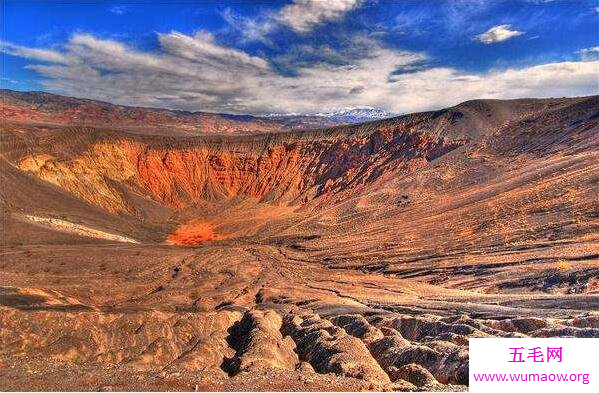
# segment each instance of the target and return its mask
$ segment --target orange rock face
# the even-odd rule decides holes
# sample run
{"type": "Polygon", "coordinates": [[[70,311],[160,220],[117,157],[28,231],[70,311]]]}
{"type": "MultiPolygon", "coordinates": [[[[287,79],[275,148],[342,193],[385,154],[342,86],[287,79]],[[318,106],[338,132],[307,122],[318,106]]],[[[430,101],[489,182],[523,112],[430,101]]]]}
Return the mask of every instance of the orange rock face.
{"type": "Polygon", "coordinates": [[[184,246],[197,246],[204,242],[223,238],[214,232],[213,225],[209,223],[199,222],[192,222],[190,223],[179,226],[175,231],[168,236],[167,240],[170,244],[184,246]]]}
{"type": "MultiPolygon", "coordinates": [[[[395,173],[406,173],[425,165],[431,159],[466,143],[462,140],[450,140],[406,130],[406,124],[393,124],[376,131],[349,135],[341,133],[332,136],[315,133],[253,137],[242,140],[196,140],[168,143],[142,138],[125,138],[93,140],[76,155],[63,159],[55,144],[48,150],[18,158],[19,167],[91,203],[114,213],[136,213],[123,193],[123,187],[179,210],[203,201],[221,201],[238,196],[263,201],[274,201],[281,204],[299,204],[324,195],[337,195],[349,190],[355,190],[382,177],[395,173]]],[[[61,138],[62,149],[71,150],[69,137],[61,138]]]]}

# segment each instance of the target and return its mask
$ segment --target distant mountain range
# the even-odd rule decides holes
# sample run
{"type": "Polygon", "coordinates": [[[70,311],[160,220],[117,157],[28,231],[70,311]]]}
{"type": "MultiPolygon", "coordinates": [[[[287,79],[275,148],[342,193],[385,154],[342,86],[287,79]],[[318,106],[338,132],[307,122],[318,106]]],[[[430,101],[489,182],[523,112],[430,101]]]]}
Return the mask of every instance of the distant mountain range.
{"type": "Polygon", "coordinates": [[[361,123],[393,116],[389,113],[375,108],[350,108],[334,112],[307,114],[275,114],[259,116],[182,111],[154,108],[123,106],[100,101],[69,97],[43,92],[23,92],[1,89],[0,113],[3,119],[10,121],[24,121],[65,125],[91,125],[149,133],[179,135],[220,134],[248,134],[323,128],[339,125],[361,123]]]}
{"type": "Polygon", "coordinates": [[[372,120],[376,120],[396,116],[391,113],[381,109],[375,108],[351,108],[333,112],[319,113],[314,114],[317,116],[325,117],[333,119],[337,119],[350,122],[360,122],[372,120]]]}
{"type": "Polygon", "coordinates": [[[316,128],[326,126],[332,126],[346,124],[355,124],[378,120],[393,117],[394,115],[381,109],[373,108],[347,108],[338,111],[307,114],[288,113],[286,114],[272,114],[264,116],[264,118],[273,119],[281,122],[292,129],[299,129],[316,128]]]}

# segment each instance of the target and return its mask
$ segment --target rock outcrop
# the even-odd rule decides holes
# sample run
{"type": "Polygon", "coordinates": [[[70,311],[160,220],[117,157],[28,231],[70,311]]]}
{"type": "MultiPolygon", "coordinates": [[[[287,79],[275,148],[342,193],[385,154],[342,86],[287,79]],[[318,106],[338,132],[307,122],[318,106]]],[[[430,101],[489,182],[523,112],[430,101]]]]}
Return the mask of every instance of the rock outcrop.
{"type": "Polygon", "coordinates": [[[305,316],[307,317],[293,316],[286,317],[283,328],[285,334],[291,336],[297,344],[300,359],[310,363],[318,373],[333,373],[379,383],[385,383],[390,382],[389,377],[372,357],[363,342],[357,338],[349,335],[342,329],[333,325],[330,321],[324,320],[317,315],[305,316]]]}

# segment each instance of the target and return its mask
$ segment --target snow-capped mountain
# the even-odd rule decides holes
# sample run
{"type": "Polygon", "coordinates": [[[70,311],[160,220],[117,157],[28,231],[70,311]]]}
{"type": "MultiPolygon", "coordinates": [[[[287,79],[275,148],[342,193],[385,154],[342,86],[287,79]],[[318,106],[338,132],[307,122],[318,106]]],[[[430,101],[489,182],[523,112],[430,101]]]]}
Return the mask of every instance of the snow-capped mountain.
{"type": "Polygon", "coordinates": [[[384,110],[376,108],[362,107],[364,108],[348,108],[330,112],[323,112],[303,114],[295,113],[276,113],[260,116],[282,122],[290,128],[300,129],[315,128],[326,126],[331,126],[345,124],[351,124],[367,122],[396,116],[384,110]]]}
{"type": "Polygon", "coordinates": [[[313,115],[316,116],[331,118],[343,122],[354,123],[375,120],[391,117],[393,116],[393,114],[381,109],[375,108],[349,108],[333,112],[317,113],[313,115]]]}

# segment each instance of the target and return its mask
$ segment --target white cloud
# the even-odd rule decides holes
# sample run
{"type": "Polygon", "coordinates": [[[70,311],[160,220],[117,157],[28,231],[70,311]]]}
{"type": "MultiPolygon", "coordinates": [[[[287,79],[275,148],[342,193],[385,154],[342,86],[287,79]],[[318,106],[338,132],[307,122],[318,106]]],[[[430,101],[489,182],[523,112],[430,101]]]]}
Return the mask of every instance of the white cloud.
{"type": "Polygon", "coordinates": [[[230,62],[235,63],[240,66],[244,65],[252,67],[253,66],[260,68],[268,68],[268,62],[261,58],[249,55],[239,50],[223,47],[215,43],[213,36],[209,33],[199,32],[192,37],[176,32],[172,32],[168,34],[159,34],[159,40],[161,45],[164,50],[172,55],[184,58],[189,60],[202,62],[210,59],[214,62],[230,62]]]}
{"type": "MultiPolygon", "coordinates": [[[[8,78],[4,77],[0,77],[0,82],[5,82],[13,84],[18,84],[20,83],[16,80],[15,80],[8,78]]],[[[1,83],[0,83],[1,86],[3,84],[1,83]]]]}
{"type": "Polygon", "coordinates": [[[242,37],[241,42],[260,42],[271,47],[273,44],[269,36],[278,27],[278,23],[275,19],[272,13],[261,14],[255,17],[247,17],[237,14],[230,8],[225,8],[221,15],[230,28],[242,37]]]}
{"type": "Polygon", "coordinates": [[[490,98],[509,99],[527,97],[554,97],[590,95],[599,93],[599,86],[597,82],[597,72],[599,64],[595,62],[560,62],[540,65],[518,69],[510,69],[499,71],[493,71],[481,74],[466,74],[450,68],[436,68],[399,77],[395,81],[405,89],[414,92],[404,97],[409,103],[403,106],[411,111],[452,105],[466,100],[478,98],[490,98]]]}
{"type": "Polygon", "coordinates": [[[582,60],[585,61],[595,60],[599,60],[599,46],[594,46],[596,47],[585,48],[577,52],[580,54],[582,60]]]}
{"type": "Polygon", "coordinates": [[[176,32],[158,34],[160,46],[159,51],[143,52],[113,40],[100,39],[88,34],[73,35],[61,52],[27,48],[5,43],[1,50],[36,60],[42,60],[50,64],[32,64],[27,67],[43,76],[46,89],[73,96],[104,100],[121,104],[162,107],[187,110],[239,113],[324,112],[349,107],[375,107],[396,113],[420,111],[450,106],[469,99],[568,96],[599,94],[598,73],[599,61],[585,61],[552,63],[523,68],[491,71],[483,73],[466,73],[450,67],[425,68],[421,65],[429,59],[423,54],[384,47],[377,41],[367,37],[354,36],[350,52],[340,52],[328,46],[298,49],[298,56],[311,51],[335,61],[294,62],[293,58],[284,59],[293,72],[282,74],[272,60],[219,44],[210,33],[200,32],[192,36],[176,32]]]}
{"type": "Polygon", "coordinates": [[[351,10],[360,6],[362,2],[358,0],[294,0],[293,3],[284,7],[277,13],[276,18],[281,24],[285,25],[298,32],[308,32],[318,25],[330,21],[338,20],[351,10]]]}
{"type": "Polygon", "coordinates": [[[474,37],[479,41],[485,44],[489,44],[506,41],[507,40],[524,34],[524,32],[516,30],[513,30],[511,25],[507,24],[495,26],[485,32],[474,37]]]}
{"type": "Polygon", "coordinates": [[[46,49],[30,48],[17,45],[8,42],[0,41],[0,51],[7,54],[24,58],[56,63],[63,63],[67,61],[65,56],[58,52],[51,50],[46,49]]]}
{"type": "Polygon", "coordinates": [[[255,16],[249,17],[237,14],[230,8],[225,8],[221,15],[231,30],[235,31],[242,38],[239,42],[260,42],[268,46],[273,46],[271,36],[284,26],[300,34],[310,33],[316,26],[341,19],[346,13],[361,6],[365,0],[293,0],[293,2],[276,11],[272,10],[264,11],[255,16]]]}
{"type": "Polygon", "coordinates": [[[118,15],[122,15],[126,14],[129,10],[127,6],[123,5],[114,5],[116,6],[112,6],[109,10],[111,12],[118,15]]]}

